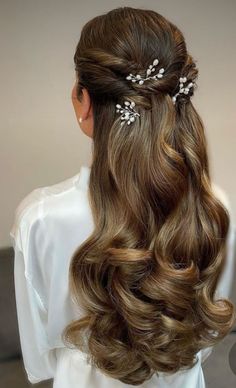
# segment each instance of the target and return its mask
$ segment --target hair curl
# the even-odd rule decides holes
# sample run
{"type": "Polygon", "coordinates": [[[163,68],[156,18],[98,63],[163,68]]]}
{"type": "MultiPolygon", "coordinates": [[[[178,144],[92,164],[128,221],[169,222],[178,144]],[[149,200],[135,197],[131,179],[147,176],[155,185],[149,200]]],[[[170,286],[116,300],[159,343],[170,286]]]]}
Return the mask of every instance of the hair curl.
{"type": "Polygon", "coordinates": [[[177,27],[155,11],[126,7],[119,7],[84,24],[74,57],[75,69],[78,76],[77,97],[81,99],[81,89],[86,87],[92,100],[94,113],[93,156],[89,186],[89,199],[94,221],[94,231],[74,252],[70,265],[70,285],[77,302],[85,311],[85,317],[72,322],[64,329],[63,339],[88,354],[91,362],[105,374],[127,384],[139,385],[159,371],[173,373],[182,368],[191,368],[195,363],[195,354],[201,349],[216,344],[230,331],[235,318],[233,304],[227,299],[214,299],[216,287],[224,266],[226,254],[226,241],[230,220],[228,211],[212,191],[203,122],[191,102],[193,87],[188,95],[180,94],[174,107],[172,97],[178,89],[178,78],[186,76],[189,81],[195,81],[198,74],[195,62],[187,50],[183,35],[177,27]],[[144,73],[154,58],[158,58],[165,71],[165,76],[157,82],[151,79],[142,85],[125,80],[128,73],[144,73]],[[130,125],[121,127],[115,105],[130,97],[136,104],[136,109],[142,117],[130,125]]]}

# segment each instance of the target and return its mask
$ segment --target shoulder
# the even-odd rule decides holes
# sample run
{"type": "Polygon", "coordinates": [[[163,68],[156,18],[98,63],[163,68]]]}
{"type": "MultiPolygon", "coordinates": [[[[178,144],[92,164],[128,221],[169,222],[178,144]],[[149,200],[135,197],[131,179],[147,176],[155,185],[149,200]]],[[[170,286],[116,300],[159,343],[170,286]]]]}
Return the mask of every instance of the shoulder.
{"type": "Polygon", "coordinates": [[[229,244],[234,244],[234,240],[236,237],[235,233],[236,229],[236,222],[233,211],[232,205],[228,195],[226,191],[216,183],[212,183],[212,190],[215,195],[224,207],[228,213],[230,221],[228,236],[229,244]]]}
{"type": "Polygon", "coordinates": [[[228,213],[230,220],[230,229],[234,230],[236,227],[236,221],[235,216],[233,210],[232,204],[228,194],[224,189],[217,184],[216,183],[212,183],[212,189],[217,198],[218,198],[228,212],[228,213]]]}
{"type": "Polygon", "coordinates": [[[14,220],[10,232],[13,245],[15,245],[15,242],[22,243],[20,234],[22,230],[27,231],[33,227],[37,228],[45,217],[51,214],[59,214],[64,205],[68,204],[69,205],[67,209],[69,211],[71,206],[75,201],[77,199],[76,203],[78,207],[80,201],[78,200],[79,196],[83,196],[87,191],[90,168],[86,166],[82,166],[79,173],[58,183],[51,185],[37,188],[28,193],[19,203],[14,213],[14,220]]]}
{"type": "Polygon", "coordinates": [[[40,209],[40,205],[42,198],[43,188],[36,188],[26,195],[19,203],[14,213],[14,220],[10,231],[10,235],[12,239],[13,245],[16,243],[20,246],[22,245],[21,236],[21,230],[24,224],[26,226],[27,221],[31,220],[31,222],[39,217],[40,209]]]}
{"type": "Polygon", "coordinates": [[[217,198],[219,199],[229,212],[231,212],[231,205],[228,194],[227,194],[225,190],[217,184],[213,182],[212,183],[212,189],[217,198]]]}

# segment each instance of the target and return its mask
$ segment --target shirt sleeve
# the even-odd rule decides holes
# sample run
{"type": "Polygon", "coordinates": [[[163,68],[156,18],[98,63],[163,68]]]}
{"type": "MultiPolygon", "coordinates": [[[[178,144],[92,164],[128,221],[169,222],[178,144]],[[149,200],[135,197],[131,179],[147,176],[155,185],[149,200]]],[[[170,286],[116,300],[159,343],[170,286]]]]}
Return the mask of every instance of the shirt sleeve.
{"type": "MultiPolygon", "coordinates": [[[[217,186],[213,186],[218,194],[218,197],[229,212],[230,219],[230,223],[227,237],[226,242],[226,260],[225,265],[218,283],[216,288],[215,299],[224,298],[229,299],[231,296],[233,281],[235,270],[235,259],[236,231],[235,222],[233,218],[233,214],[232,209],[227,196],[225,192],[217,186]]],[[[212,352],[213,348],[212,346],[201,350],[201,361],[204,362],[212,352]]]]}
{"type": "Polygon", "coordinates": [[[37,383],[54,377],[56,366],[56,349],[50,349],[47,336],[47,318],[48,314],[45,299],[45,284],[43,280],[43,275],[39,265],[39,258],[41,253],[45,252],[43,244],[46,240],[45,236],[42,236],[41,223],[38,204],[34,196],[30,195],[27,198],[27,207],[25,208],[21,203],[18,207],[15,213],[15,220],[10,233],[12,243],[14,250],[14,279],[16,304],[19,332],[23,360],[28,379],[31,383],[37,383]],[[30,202],[33,198],[35,200],[30,202]]]}

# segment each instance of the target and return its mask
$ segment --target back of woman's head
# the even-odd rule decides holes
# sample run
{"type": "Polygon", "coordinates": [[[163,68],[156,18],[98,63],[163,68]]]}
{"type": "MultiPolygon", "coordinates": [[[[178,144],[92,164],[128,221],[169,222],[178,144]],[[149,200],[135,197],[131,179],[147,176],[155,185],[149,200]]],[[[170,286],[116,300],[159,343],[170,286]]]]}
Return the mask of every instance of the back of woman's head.
{"type": "Polygon", "coordinates": [[[128,384],[138,385],[151,377],[155,372],[174,372],[194,365],[196,353],[201,349],[215,344],[229,332],[234,322],[234,306],[228,299],[215,299],[215,291],[225,263],[229,218],[228,211],[213,193],[209,172],[206,140],[202,121],[191,101],[195,88],[190,88],[188,94],[180,93],[173,104],[173,97],[179,91],[179,78],[184,77],[195,83],[198,73],[195,62],[187,50],[183,35],[178,28],[155,11],[122,7],[92,19],[83,27],[74,57],[76,74],[78,75],[77,96],[80,100],[82,86],[87,89],[92,100],[94,120],[93,139],[93,156],[89,185],[89,198],[94,220],[94,232],[75,250],[70,267],[70,279],[71,289],[78,303],[85,311],[85,316],[67,326],[63,334],[65,340],[89,354],[91,363],[107,375],[128,384]],[[150,79],[141,84],[126,79],[130,73],[145,76],[146,70],[156,57],[164,71],[163,77],[157,80],[150,79]],[[140,115],[134,122],[122,124],[115,104],[121,104],[126,100],[135,101],[135,109],[140,115]]]}

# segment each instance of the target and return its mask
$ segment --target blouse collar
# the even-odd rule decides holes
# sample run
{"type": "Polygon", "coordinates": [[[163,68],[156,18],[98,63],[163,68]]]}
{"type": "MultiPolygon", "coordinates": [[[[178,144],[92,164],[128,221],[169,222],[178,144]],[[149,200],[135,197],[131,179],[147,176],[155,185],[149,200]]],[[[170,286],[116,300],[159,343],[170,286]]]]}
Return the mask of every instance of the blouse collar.
{"type": "Polygon", "coordinates": [[[91,167],[85,166],[87,165],[82,165],[80,169],[80,171],[78,175],[77,174],[78,179],[75,181],[75,185],[80,188],[87,188],[89,183],[89,177],[90,175],[91,167]]]}

